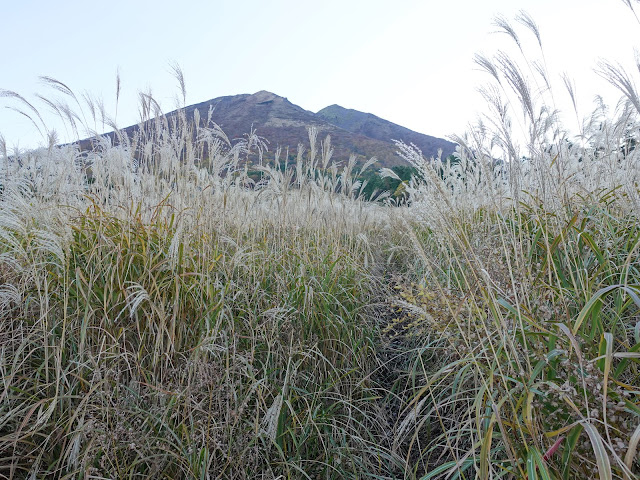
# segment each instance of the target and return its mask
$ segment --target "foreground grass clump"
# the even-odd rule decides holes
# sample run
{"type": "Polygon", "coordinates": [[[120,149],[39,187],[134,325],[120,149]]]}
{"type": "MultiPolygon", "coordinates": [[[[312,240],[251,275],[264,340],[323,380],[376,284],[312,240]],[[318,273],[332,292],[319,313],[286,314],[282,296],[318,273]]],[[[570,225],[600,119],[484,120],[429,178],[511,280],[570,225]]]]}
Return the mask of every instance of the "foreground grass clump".
{"type": "MultiPolygon", "coordinates": [[[[394,339],[389,348],[397,353],[396,380],[390,389],[402,398],[394,446],[420,478],[637,478],[640,474],[640,271],[639,200],[638,103],[633,90],[626,90],[616,119],[606,119],[599,109],[585,125],[579,142],[570,141],[553,112],[547,89],[537,90],[530,85],[544,85],[546,72],[531,80],[523,71],[540,72],[529,63],[524,69],[501,52],[494,60],[480,57],[478,61],[498,82],[486,95],[497,114],[491,125],[481,124],[460,141],[456,162],[428,163],[416,149],[400,144],[401,153],[421,173],[408,188],[412,199],[413,228],[409,230],[417,256],[414,281],[400,286],[400,298],[394,301],[400,315],[387,331],[394,339]],[[519,100],[522,110],[514,113],[524,124],[525,142],[522,148],[511,128],[511,112],[519,100]],[[415,345],[410,355],[397,348],[398,342],[415,345]]],[[[518,42],[516,31],[502,19],[498,25],[518,42]]],[[[536,25],[526,16],[518,19],[538,36],[536,25]]],[[[623,75],[611,66],[609,79],[615,84],[623,75]]]]}
{"type": "MultiPolygon", "coordinates": [[[[266,478],[289,477],[353,478],[402,470],[401,460],[394,456],[389,446],[372,376],[377,367],[373,310],[386,288],[371,272],[380,266],[379,252],[392,237],[376,206],[337,192],[334,185],[320,187],[315,170],[306,179],[297,176],[298,188],[288,191],[280,171],[264,169],[273,179],[259,187],[243,186],[242,170],[219,176],[206,169],[186,171],[177,156],[169,159],[168,168],[142,173],[119,147],[95,150],[90,182],[82,179],[86,170],[73,149],[34,152],[53,174],[36,176],[20,162],[9,162],[15,182],[7,182],[2,198],[0,286],[2,297],[0,368],[3,380],[0,402],[0,474],[9,478],[96,478],[266,478]],[[123,161],[115,166],[104,158],[123,161]]],[[[211,161],[233,162],[233,152],[225,151],[211,161]]]]}
{"type": "Polygon", "coordinates": [[[541,210],[525,209],[502,218],[476,219],[472,229],[465,228],[445,246],[430,232],[421,232],[421,246],[431,252],[439,250],[441,263],[433,262],[425,283],[403,290],[399,307],[405,311],[406,336],[414,334],[424,338],[396,386],[408,397],[399,439],[407,444],[421,470],[441,462],[439,473],[478,470],[475,475],[487,475],[500,469],[520,478],[536,467],[552,478],[586,478],[599,470],[602,477],[634,478],[638,471],[637,442],[640,422],[639,359],[640,274],[636,252],[639,247],[638,220],[609,206],[581,210],[566,222],[541,210]],[[456,460],[440,462],[446,449],[456,460]]]}

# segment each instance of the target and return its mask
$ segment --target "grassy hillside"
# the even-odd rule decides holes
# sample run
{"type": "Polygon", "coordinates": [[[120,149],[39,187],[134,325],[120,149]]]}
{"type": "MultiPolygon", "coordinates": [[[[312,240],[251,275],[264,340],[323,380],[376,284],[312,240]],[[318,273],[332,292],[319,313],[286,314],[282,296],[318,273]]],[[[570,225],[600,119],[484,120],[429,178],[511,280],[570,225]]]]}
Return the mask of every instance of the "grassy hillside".
{"type": "MultiPolygon", "coordinates": [[[[640,479],[640,219],[639,98],[631,88],[611,117],[597,110],[577,138],[567,134],[549,106],[549,92],[535,93],[536,69],[500,58],[478,60],[500,83],[491,99],[498,117],[461,137],[455,159],[443,163],[426,159],[409,145],[396,145],[416,173],[405,187],[410,202],[368,202],[361,196],[354,159],[338,165],[310,132],[310,145],[291,165],[264,165],[256,183],[241,162],[260,147],[252,135],[231,147],[216,128],[192,124],[182,115],[171,130],[159,118],[154,130],[123,138],[115,147],[106,138],[88,154],[68,145],[9,155],[2,141],[0,212],[0,478],[371,479],[499,478],[514,479],[640,479]],[[520,111],[504,105],[514,91],[522,101],[520,111]],[[524,121],[521,133],[509,131],[513,115],[524,121]]],[[[611,66],[608,77],[616,84],[621,78],[611,66]]]]}

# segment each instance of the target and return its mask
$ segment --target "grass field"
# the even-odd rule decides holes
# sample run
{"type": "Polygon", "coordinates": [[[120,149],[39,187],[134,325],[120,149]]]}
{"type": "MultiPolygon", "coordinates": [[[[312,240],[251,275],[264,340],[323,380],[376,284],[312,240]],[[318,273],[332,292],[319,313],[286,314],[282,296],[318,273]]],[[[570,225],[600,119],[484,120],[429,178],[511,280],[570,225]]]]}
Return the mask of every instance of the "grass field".
{"type": "MultiPolygon", "coordinates": [[[[263,175],[258,183],[247,176],[246,162],[255,154],[260,138],[250,136],[232,145],[211,122],[178,116],[172,127],[162,116],[116,146],[103,139],[90,151],[56,146],[11,154],[2,141],[0,225],[0,478],[102,479],[149,478],[222,479],[423,479],[635,479],[640,478],[640,151],[640,101],[629,77],[612,65],[601,64],[602,73],[625,94],[614,113],[596,110],[576,137],[564,132],[536,70],[501,56],[476,59],[500,83],[485,92],[493,122],[471,129],[459,142],[456,162],[425,159],[412,147],[398,143],[398,151],[418,172],[406,188],[410,201],[399,205],[363,199],[354,161],[335,163],[312,143],[294,164],[255,166],[263,175]],[[514,117],[519,118],[520,132],[510,131],[514,117]]],[[[520,20],[535,35],[535,24],[520,20]]]]}

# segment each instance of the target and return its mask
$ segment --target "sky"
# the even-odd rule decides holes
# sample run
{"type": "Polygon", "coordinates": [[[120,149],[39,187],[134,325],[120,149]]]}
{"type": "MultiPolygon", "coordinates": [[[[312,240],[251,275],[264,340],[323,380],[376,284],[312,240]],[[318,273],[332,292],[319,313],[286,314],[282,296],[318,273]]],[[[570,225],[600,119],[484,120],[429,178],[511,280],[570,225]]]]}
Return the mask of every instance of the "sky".
{"type": "MultiPolygon", "coordinates": [[[[39,80],[40,76],[52,77],[69,86],[76,93],[102,99],[108,112],[122,128],[139,120],[137,92],[150,90],[166,112],[175,109],[180,90],[170,66],[178,63],[183,72],[187,89],[186,104],[198,103],[215,97],[267,90],[288,98],[291,102],[313,112],[332,104],[371,113],[422,133],[442,137],[463,132],[485,108],[477,88],[491,80],[473,61],[474,53],[491,54],[514,47],[512,40],[492,23],[498,14],[511,21],[523,9],[539,24],[546,64],[557,87],[558,108],[570,108],[559,79],[564,71],[575,81],[581,116],[590,113],[596,93],[612,104],[620,95],[593,71],[599,57],[633,67],[634,47],[640,47],[640,23],[622,0],[432,0],[325,0],[316,3],[303,0],[212,0],[208,1],[112,0],[108,2],[21,0],[2,0],[2,66],[0,70],[0,88],[17,92],[41,111],[48,128],[55,128],[63,141],[70,138],[49,108],[34,95],[60,98],[60,94],[39,80]],[[116,114],[116,76],[121,78],[121,92],[116,114]]],[[[0,99],[0,129],[9,147],[32,148],[45,142],[27,118],[11,109],[21,104],[5,96],[0,99]]],[[[533,36],[527,29],[518,28],[529,59],[541,56],[533,36]]]]}

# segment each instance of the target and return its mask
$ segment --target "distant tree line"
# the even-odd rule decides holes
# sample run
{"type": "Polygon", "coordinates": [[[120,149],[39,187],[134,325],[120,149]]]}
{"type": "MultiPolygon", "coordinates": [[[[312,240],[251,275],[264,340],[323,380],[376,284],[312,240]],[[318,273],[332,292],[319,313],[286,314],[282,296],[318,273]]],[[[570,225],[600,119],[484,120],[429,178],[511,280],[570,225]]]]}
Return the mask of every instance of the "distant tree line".
{"type": "Polygon", "coordinates": [[[377,170],[367,170],[357,178],[365,185],[360,194],[366,199],[370,199],[374,200],[381,192],[388,191],[391,196],[397,198],[404,196],[404,183],[409,181],[417,172],[416,168],[408,166],[395,166],[390,169],[400,178],[382,177],[377,170]]]}

